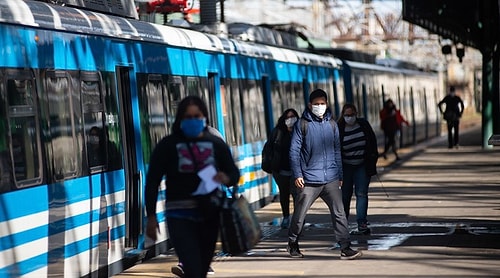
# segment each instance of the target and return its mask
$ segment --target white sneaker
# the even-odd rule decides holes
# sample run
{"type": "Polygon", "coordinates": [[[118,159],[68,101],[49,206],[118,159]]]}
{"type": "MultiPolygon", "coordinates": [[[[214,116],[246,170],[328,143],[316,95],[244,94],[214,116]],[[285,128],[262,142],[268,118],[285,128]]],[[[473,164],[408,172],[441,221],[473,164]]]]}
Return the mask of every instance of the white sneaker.
{"type": "Polygon", "coordinates": [[[207,274],[211,275],[215,274],[215,272],[211,266],[209,266],[207,274]]]}
{"type": "Polygon", "coordinates": [[[183,266],[181,264],[177,264],[177,265],[171,267],[171,272],[179,277],[184,277],[184,273],[183,266]]]}

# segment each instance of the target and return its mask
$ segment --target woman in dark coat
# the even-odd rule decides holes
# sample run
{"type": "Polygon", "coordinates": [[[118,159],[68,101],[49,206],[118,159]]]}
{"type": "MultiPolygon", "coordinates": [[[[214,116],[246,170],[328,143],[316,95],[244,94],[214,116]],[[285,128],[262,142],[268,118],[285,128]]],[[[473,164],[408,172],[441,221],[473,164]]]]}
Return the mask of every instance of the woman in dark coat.
{"type": "Polygon", "coordinates": [[[295,187],[293,183],[292,174],[290,167],[289,154],[292,130],[299,117],[297,111],[293,109],[286,109],[278,120],[276,126],[271,133],[271,137],[269,142],[273,142],[273,148],[278,148],[275,153],[279,154],[276,160],[273,164],[273,177],[277,184],[280,192],[279,195],[283,218],[281,225],[281,229],[287,229],[290,221],[290,194],[294,200],[296,195],[294,193],[295,187]]]}
{"type": "Polygon", "coordinates": [[[372,176],[377,174],[376,165],[378,158],[378,154],[376,137],[370,124],[365,119],[357,117],[357,111],[355,106],[351,104],[345,104],[342,110],[342,115],[338,122],[342,151],[343,179],[342,191],[344,208],[347,218],[349,217],[350,205],[352,197],[354,191],[356,195],[356,214],[358,230],[352,233],[359,234],[370,234],[367,218],[368,202],[368,192],[370,180],[372,176]]]}

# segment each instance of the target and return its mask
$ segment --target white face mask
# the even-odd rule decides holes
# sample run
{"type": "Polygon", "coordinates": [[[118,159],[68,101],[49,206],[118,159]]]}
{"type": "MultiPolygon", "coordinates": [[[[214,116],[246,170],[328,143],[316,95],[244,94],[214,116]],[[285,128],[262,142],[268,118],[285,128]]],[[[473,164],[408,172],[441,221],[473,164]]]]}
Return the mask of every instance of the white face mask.
{"type": "Polygon", "coordinates": [[[322,117],[326,111],[327,107],[326,105],[312,105],[312,109],[311,109],[313,114],[319,117],[322,117]]]}
{"type": "Polygon", "coordinates": [[[344,116],[344,121],[345,119],[346,124],[351,125],[353,125],[356,121],[356,117],[354,116],[344,116]]]}
{"type": "Polygon", "coordinates": [[[297,120],[297,118],[296,117],[293,117],[285,119],[285,125],[288,127],[292,127],[294,125],[297,120]]]}

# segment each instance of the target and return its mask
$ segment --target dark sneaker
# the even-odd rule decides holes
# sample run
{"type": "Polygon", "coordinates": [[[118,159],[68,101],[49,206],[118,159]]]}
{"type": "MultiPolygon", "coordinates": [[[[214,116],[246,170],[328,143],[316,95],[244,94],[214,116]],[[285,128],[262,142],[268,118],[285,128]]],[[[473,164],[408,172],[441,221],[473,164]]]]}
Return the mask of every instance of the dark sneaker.
{"type": "Polygon", "coordinates": [[[295,242],[289,241],[287,248],[287,250],[289,253],[291,257],[296,258],[303,258],[304,256],[300,251],[298,243],[299,242],[295,242]]]}
{"type": "Polygon", "coordinates": [[[209,266],[207,274],[211,275],[215,274],[215,272],[211,266],[209,266]]]}
{"type": "Polygon", "coordinates": [[[361,251],[357,251],[350,249],[352,248],[348,248],[350,247],[346,248],[341,251],[341,255],[340,259],[343,260],[352,260],[362,256],[362,252],[361,251]]]}
{"type": "Polygon", "coordinates": [[[183,278],[185,276],[184,272],[183,267],[181,264],[177,264],[177,265],[171,267],[171,272],[179,277],[183,278]]]}
{"type": "Polygon", "coordinates": [[[355,230],[349,233],[352,235],[370,235],[371,233],[371,232],[370,228],[364,227],[366,228],[358,228],[358,230],[355,230]]]}

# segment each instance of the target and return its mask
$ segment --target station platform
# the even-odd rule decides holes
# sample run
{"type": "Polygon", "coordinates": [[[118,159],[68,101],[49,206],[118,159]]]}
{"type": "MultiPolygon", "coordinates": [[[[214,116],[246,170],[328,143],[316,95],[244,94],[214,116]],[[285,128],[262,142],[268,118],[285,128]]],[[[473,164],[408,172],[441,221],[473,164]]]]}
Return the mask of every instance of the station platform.
{"type": "MultiPolygon", "coordinates": [[[[399,151],[402,160],[396,161],[392,155],[379,161],[379,175],[373,178],[370,186],[368,218],[371,230],[371,235],[351,235],[353,249],[363,250],[363,257],[352,261],[340,260],[340,250],[334,246],[334,237],[328,209],[322,200],[317,200],[309,211],[300,246],[305,258],[291,258],[286,251],[287,241],[287,230],[280,229],[281,213],[279,202],[274,202],[256,211],[264,234],[261,242],[251,252],[238,256],[228,256],[218,253],[211,264],[216,273],[207,277],[412,277],[500,277],[500,147],[481,148],[481,128],[478,124],[469,126],[461,132],[459,148],[448,149],[445,135],[411,148],[404,148],[399,151]]],[[[178,262],[174,252],[170,249],[169,253],[135,265],[114,278],[136,277],[177,277],[170,272],[170,268],[178,262]]],[[[352,206],[349,220],[351,229],[355,229],[355,210],[352,206]]]]}

